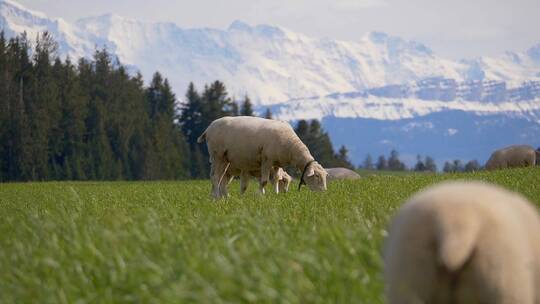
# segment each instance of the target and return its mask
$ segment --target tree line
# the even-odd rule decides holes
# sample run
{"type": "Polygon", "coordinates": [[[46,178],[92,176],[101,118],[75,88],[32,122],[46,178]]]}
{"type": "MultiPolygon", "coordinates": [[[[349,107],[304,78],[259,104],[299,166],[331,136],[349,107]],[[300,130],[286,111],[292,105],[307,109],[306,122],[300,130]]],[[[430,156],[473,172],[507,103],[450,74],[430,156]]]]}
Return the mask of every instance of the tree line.
{"type": "MultiPolygon", "coordinates": [[[[196,140],[213,120],[225,116],[254,115],[253,106],[247,95],[239,102],[229,97],[225,85],[219,80],[205,86],[200,93],[192,83],[188,87],[184,103],[178,107],[176,97],[167,79],[157,72],[146,86],[141,74],[130,75],[124,66],[104,49],[95,51],[92,59],[81,58],[74,64],[69,57],[62,61],[57,54],[57,44],[46,31],[31,42],[25,34],[7,40],[0,32],[0,158],[0,181],[81,180],[143,180],[205,178],[209,173],[208,153],[205,144],[198,144],[196,140]]],[[[348,160],[345,146],[335,153],[328,135],[317,120],[297,122],[295,130],[316,158],[325,166],[352,166],[348,160]]],[[[272,113],[268,109],[264,116],[271,119],[272,113]]]]}
{"type": "MultiPolygon", "coordinates": [[[[374,164],[371,154],[367,154],[363,162],[359,167],[359,169],[373,170],[400,171],[429,172],[437,172],[437,166],[434,159],[429,156],[422,157],[421,155],[417,155],[417,161],[414,167],[408,168],[399,158],[399,153],[395,150],[391,150],[390,155],[387,157],[380,155],[374,164]]],[[[482,167],[477,160],[471,160],[464,164],[461,160],[445,161],[442,171],[446,173],[467,172],[474,172],[482,169],[482,167]]]]}
{"type": "MultiPolygon", "coordinates": [[[[217,80],[211,84],[205,86],[203,92],[199,93],[192,82],[187,91],[184,105],[180,109],[178,124],[184,135],[190,151],[189,170],[191,178],[207,178],[209,173],[208,151],[205,143],[197,143],[198,138],[213,120],[226,116],[254,116],[252,104],[248,96],[245,96],[239,107],[228,95],[225,86],[217,80]]],[[[306,145],[314,157],[324,166],[329,167],[336,166],[353,167],[348,158],[348,150],[343,146],[335,153],[330,139],[318,120],[301,120],[296,123],[295,131],[299,137],[306,145]]],[[[272,119],[272,114],[268,108],[263,116],[268,119],[272,119]]]]}
{"type": "MultiPolygon", "coordinates": [[[[407,171],[408,169],[406,165],[400,160],[399,156],[399,152],[393,149],[388,157],[388,158],[381,154],[377,159],[377,160],[374,164],[371,154],[367,154],[363,162],[358,168],[369,170],[376,170],[399,171],[407,171]]],[[[412,170],[417,171],[427,171],[436,172],[437,169],[433,158],[427,156],[423,161],[419,154],[417,158],[417,163],[412,170]]]]}

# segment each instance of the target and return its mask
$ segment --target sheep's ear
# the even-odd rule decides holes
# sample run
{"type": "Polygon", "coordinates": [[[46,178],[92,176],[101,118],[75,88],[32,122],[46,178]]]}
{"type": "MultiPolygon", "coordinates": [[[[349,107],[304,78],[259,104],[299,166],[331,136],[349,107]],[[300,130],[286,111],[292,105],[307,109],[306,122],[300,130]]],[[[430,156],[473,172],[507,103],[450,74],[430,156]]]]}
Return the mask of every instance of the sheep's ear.
{"type": "Polygon", "coordinates": [[[306,176],[308,176],[309,177],[314,175],[315,174],[313,166],[311,166],[307,169],[306,176]]]}

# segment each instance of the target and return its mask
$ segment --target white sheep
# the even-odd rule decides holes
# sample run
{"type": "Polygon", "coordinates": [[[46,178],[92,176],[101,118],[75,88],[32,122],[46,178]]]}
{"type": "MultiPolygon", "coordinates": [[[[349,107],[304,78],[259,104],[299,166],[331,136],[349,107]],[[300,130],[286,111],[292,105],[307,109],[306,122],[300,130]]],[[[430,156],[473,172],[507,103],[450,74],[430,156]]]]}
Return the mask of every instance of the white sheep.
{"type": "Polygon", "coordinates": [[[540,303],[540,218],[536,210],[524,197],[496,186],[479,182],[446,182],[423,191],[412,198],[400,209],[392,221],[384,251],[384,275],[386,283],[386,292],[389,303],[516,303],[527,304],[540,303]]]}
{"type": "MultiPolygon", "coordinates": [[[[293,178],[284,170],[280,167],[274,167],[271,171],[270,180],[274,186],[277,185],[277,188],[274,189],[276,193],[284,193],[288,192],[289,186],[293,178]]],[[[249,179],[249,177],[245,175],[241,175],[241,189],[247,189],[247,182],[249,179]]],[[[249,175],[256,178],[260,181],[260,172],[253,172],[249,175]]],[[[264,188],[260,187],[261,191],[264,195],[264,188]]]]}
{"type": "MultiPolygon", "coordinates": [[[[241,194],[245,193],[251,178],[256,178],[259,182],[259,190],[263,195],[265,192],[264,187],[261,182],[261,175],[260,170],[256,171],[236,171],[228,169],[220,185],[221,187],[220,191],[224,196],[228,195],[228,191],[226,186],[232,181],[235,176],[240,176],[240,190],[241,194]]],[[[270,177],[270,181],[273,186],[277,185],[277,188],[274,189],[276,193],[284,193],[288,192],[289,186],[292,181],[292,178],[286,171],[279,167],[274,167],[271,171],[270,177]]]]}
{"type": "Polygon", "coordinates": [[[494,151],[487,162],[485,166],[487,170],[491,170],[515,167],[532,166],[536,165],[536,160],[538,153],[532,146],[526,145],[513,145],[494,151]]]}
{"type": "MultiPolygon", "coordinates": [[[[317,163],[307,148],[298,137],[290,125],[286,122],[248,116],[240,116],[238,117],[223,117],[212,122],[202,135],[198,138],[198,142],[207,142],[211,165],[212,192],[214,197],[218,198],[226,194],[226,183],[223,188],[221,183],[227,170],[250,172],[261,171],[260,181],[263,189],[270,179],[271,169],[279,167],[293,166],[302,171],[299,188],[304,182],[312,191],[326,191],[326,172],[321,165],[317,163]]],[[[279,187],[274,184],[274,188],[279,187]]]]}
{"type": "Polygon", "coordinates": [[[328,180],[352,180],[361,179],[360,175],[356,172],[352,170],[347,168],[338,167],[336,168],[325,168],[328,174],[328,180]]]}
{"type": "Polygon", "coordinates": [[[279,191],[280,193],[284,193],[288,192],[291,181],[292,183],[292,178],[284,169],[280,168],[279,167],[277,174],[276,174],[278,181],[279,191]]]}

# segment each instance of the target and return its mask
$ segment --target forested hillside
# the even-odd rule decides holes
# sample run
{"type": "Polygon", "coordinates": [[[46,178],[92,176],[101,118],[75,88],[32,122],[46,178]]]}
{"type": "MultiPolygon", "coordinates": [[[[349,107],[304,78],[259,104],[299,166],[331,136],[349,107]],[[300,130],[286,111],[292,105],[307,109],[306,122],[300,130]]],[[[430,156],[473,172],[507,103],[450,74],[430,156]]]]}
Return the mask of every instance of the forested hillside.
{"type": "MultiPolygon", "coordinates": [[[[254,115],[249,97],[245,96],[242,101],[236,101],[229,97],[225,85],[219,81],[206,85],[201,93],[191,83],[187,91],[186,102],[178,106],[177,99],[167,79],[157,71],[147,86],[140,74],[131,75],[124,66],[104,49],[96,51],[92,59],[62,60],[57,56],[57,44],[48,33],[42,34],[33,42],[24,35],[8,40],[0,32],[0,157],[0,181],[63,180],[140,180],[201,178],[208,177],[209,163],[205,144],[196,144],[196,139],[215,118],[232,115],[254,115]]],[[[314,155],[331,165],[347,159],[346,149],[341,151],[341,156],[335,155],[328,136],[318,123],[312,123],[314,135],[308,139],[308,144],[314,155]]]]}

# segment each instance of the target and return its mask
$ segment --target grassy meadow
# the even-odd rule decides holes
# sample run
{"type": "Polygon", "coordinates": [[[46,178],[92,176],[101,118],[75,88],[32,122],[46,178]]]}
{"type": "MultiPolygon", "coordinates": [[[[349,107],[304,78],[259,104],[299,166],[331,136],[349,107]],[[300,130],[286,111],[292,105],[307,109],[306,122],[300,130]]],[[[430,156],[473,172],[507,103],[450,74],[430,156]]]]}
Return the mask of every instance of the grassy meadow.
{"type": "Polygon", "coordinates": [[[288,194],[261,196],[255,193],[256,184],[252,182],[248,195],[238,196],[238,183],[233,183],[231,197],[217,202],[210,199],[210,181],[148,182],[89,182],[0,184],[0,303],[271,303],[384,303],[380,253],[388,221],[395,210],[412,194],[425,186],[447,179],[479,179],[499,184],[521,193],[540,206],[540,167],[536,168],[462,174],[424,174],[367,176],[358,181],[333,182],[326,193],[313,193],[304,188],[298,193],[295,183],[288,194]]]}

